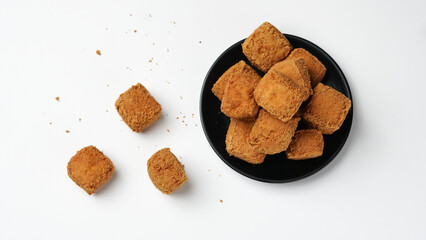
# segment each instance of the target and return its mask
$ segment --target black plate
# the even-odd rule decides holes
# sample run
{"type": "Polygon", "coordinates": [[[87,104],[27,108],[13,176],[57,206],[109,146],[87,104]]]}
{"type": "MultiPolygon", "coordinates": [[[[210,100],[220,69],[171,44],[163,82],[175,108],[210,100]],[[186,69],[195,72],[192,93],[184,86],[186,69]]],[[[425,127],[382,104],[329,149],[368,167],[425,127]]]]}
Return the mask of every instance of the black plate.
{"type": "MultiPolygon", "coordinates": [[[[327,69],[326,74],[322,82],[346,95],[352,102],[352,106],[341,128],[332,135],[324,135],[324,147],[323,156],[313,159],[296,161],[287,159],[284,152],[279,154],[272,155],[268,155],[263,163],[258,165],[254,165],[230,156],[225,149],[225,139],[227,130],[229,123],[229,118],[220,112],[220,101],[215,97],[211,91],[212,86],[225,71],[241,59],[250,64],[247,58],[243,55],[241,45],[244,40],[242,40],[233,45],[224,52],[219,57],[214,63],[207,74],[201,91],[200,104],[201,120],[204,132],[211,146],[220,158],[228,165],[236,171],[248,177],[259,181],[277,183],[288,182],[298,180],[309,176],[315,173],[332,161],[339,152],[345,143],[350,131],[353,117],[353,102],[349,86],[343,73],[339,67],[331,57],[323,50],[314,44],[302,38],[284,33],[295,49],[301,47],[309,51],[321,61],[327,69]]],[[[263,76],[264,74],[259,71],[257,72],[263,76]]]]}

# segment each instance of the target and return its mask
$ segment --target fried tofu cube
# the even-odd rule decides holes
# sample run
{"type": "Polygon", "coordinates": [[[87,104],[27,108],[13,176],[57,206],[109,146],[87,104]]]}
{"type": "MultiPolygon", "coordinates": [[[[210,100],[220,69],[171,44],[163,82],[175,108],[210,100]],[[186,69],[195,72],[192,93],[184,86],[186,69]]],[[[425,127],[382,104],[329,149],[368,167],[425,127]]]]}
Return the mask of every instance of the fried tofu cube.
{"type": "Polygon", "coordinates": [[[94,193],[106,183],[112,176],[114,172],[114,166],[110,159],[106,156],[94,146],[88,146],[78,151],[70,160],[67,166],[68,175],[73,181],[90,195],[94,193]]]}
{"type": "Polygon", "coordinates": [[[216,82],[211,89],[214,95],[220,100],[222,100],[228,80],[231,78],[238,78],[238,75],[241,75],[244,71],[246,64],[246,63],[242,60],[235,64],[227,70],[221,76],[216,82]]]}
{"type": "Polygon", "coordinates": [[[152,124],[160,118],[162,109],[161,106],[148,91],[142,84],[138,83],[119,96],[115,103],[116,109],[123,120],[134,132],[141,132],[152,124]]]}
{"type": "Polygon", "coordinates": [[[225,144],[226,142],[226,149],[230,156],[233,156],[252,164],[259,164],[263,162],[266,155],[262,153],[255,151],[253,147],[249,142],[249,136],[253,126],[254,122],[249,122],[231,118],[230,124],[227,132],[226,139],[225,144]]]}
{"type": "Polygon", "coordinates": [[[286,150],[290,143],[298,125],[300,118],[293,118],[286,122],[284,122],[275,117],[263,109],[261,109],[252,129],[250,133],[250,143],[256,151],[267,154],[276,154],[286,150]]]}
{"type": "Polygon", "coordinates": [[[232,72],[231,76],[227,80],[227,82],[223,96],[221,106],[221,111],[230,118],[234,118],[244,120],[254,120],[258,113],[259,107],[254,98],[253,92],[259,82],[261,78],[250,66],[243,61],[241,61],[233,66],[232,72]]]}
{"type": "Polygon", "coordinates": [[[319,130],[313,129],[308,129],[304,130],[297,130],[287,150],[286,151],[286,155],[288,159],[295,160],[301,160],[319,157],[323,155],[324,141],[323,136],[319,130]]]}
{"type": "Polygon", "coordinates": [[[351,100],[341,93],[336,90],[321,83],[319,83],[314,89],[314,93],[307,105],[302,116],[309,124],[311,126],[319,130],[324,134],[331,134],[340,128],[344,121],[351,106],[351,100]]]}
{"type": "Polygon", "coordinates": [[[268,22],[265,22],[260,26],[244,41],[242,45],[242,49],[244,54],[255,67],[264,72],[266,72],[276,63],[281,61],[288,56],[293,47],[290,43],[286,38],[278,29],[268,22]]]}
{"type": "Polygon", "coordinates": [[[310,95],[312,95],[313,91],[311,85],[310,74],[309,76],[308,68],[304,59],[302,58],[296,58],[294,59],[286,59],[274,65],[270,70],[275,70],[282,73],[289,78],[294,82],[299,85],[299,87],[303,90],[304,94],[304,101],[308,99],[310,95]]]}
{"type": "Polygon", "coordinates": [[[158,151],[148,160],[147,164],[147,168],[148,174],[152,182],[156,188],[165,194],[170,194],[174,192],[178,189],[187,181],[187,177],[184,170],[184,166],[179,162],[175,155],[171,152],[169,148],[165,148],[158,151]]]}
{"type": "Polygon", "coordinates": [[[257,86],[254,92],[255,99],[259,106],[260,106],[273,115],[279,119],[284,122],[289,121],[298,110],[304,100],[304,93],[300,87],[297,84],[281,73],[276,71],[269,71],[261,80],[257,86]]]}
{"type": "Polygon", "coordinates": [[[302,48],[297,48],[292,51],[288,57],[288,59],[292,59],[303,58],[305,61],[307,65],[309,72],[311,80],[311,85],[313,89],[319,82],[321,82],[326,72],[326,68],[316,57],[306,50],[302,48]]]}

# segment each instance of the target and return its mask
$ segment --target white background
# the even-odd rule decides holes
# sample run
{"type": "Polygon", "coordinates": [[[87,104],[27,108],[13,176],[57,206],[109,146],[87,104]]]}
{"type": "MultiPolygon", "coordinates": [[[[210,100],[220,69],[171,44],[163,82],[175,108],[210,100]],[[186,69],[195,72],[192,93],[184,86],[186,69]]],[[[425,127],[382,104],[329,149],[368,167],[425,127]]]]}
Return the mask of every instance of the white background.
{"type": "Polygon", "coordinates": [[[424,1],[310,1],[168,1],[48,1],[2,1],[0,8],[0,239],[308,239],[426,239],[426,202],[425,107],[426,5],[424,1]],[[354,120],[351,133],[343,150],[331,164],[315,175],[300,181],[284,184],[266,184],[249,179],[233,171],[216,156],[204,136],[199,117],[199,95],[204,78],[210,66],[227,47],[246,37],[263,21],[269,21],[284,32],[303,37],[319,45],[335,59],[347,77],[354,98],[354,120]],[[116,167],[116,173],[109,183],[90,197],[68,178],[66,164],[76,151],[87,145],[95,145],[111,159],[116,167]],[[134,134],[121,120],[114,108],[114,103],[119,94],[138,82],[143,83],[163,106],[163,118],[145,133],[134,134]],[[154,188],[147,175],[146,161],[156,150],[169,146],[185,166],[189,181],[177,193],[167,196],[154,188]],[[101,49],[101,57],[94,52],[101,49]]]}

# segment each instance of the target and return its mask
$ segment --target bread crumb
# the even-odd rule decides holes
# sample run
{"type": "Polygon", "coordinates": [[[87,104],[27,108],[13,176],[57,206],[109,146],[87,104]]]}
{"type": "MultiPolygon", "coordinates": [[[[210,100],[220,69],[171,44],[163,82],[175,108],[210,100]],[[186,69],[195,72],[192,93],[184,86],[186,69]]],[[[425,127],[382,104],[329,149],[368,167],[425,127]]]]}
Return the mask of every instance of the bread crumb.
{"type": "Polygon", "coordinates": [[[153,42],[152,45],[155,45],[155,42],[153,42]]]}
{"type": "Polygon", "coordinates": [[[59,97],[54,98],[57,99],[55,100],[59,102],[60,100],[60,98],[59,97]]]}
{"type": "Polygon", "coordinates": [[[111,85],[108,84],[105,86],[109,87],[111,85]]]}
{"type": "Polygon", "coordinates": [[[167,48],[166,51],[169,52],[169,48],[167,48]]]}
{"type": "Polygon", "coordinates": [[[220,199],[220,203],[223,203],[223,201],[224,200],[220,199]]]}
{"type": "Polygon", "coordinates": [[[96,54],[99,55],[101,55],[101,51],[100,50],[96,50],[96,54]]]}
{"type": "Polygon", "coordinates": [[[71,131],[67,130],[64,132],[68,133],[71,131]]]}
{"type": "Polygon", "coordinates": [[[108,30],[108,27],[106,27],[106,30],[108,30]]]}
{"type": "Polygon", "coordinates": [[[153,61],[150,59],[147,61],[150,63],[153,61]]]}
{"type": "Polygon", "coordinates": [[[199,41],[200,45],[202,42],[203,41],[199,41]]]}
{"type": "Polygon", "coordinates": [[[149,15],[150,19],[152,16],[150,13],[149,15]]]}
{"type": "Polygon", "coordinates": [[[185,114],[183,117],[184,118],[186,118],[185,114]]]}
{"type": "Polygon", "coordinates": [[[179,117],[176,117],[176,119],[179,119],[179,117]]]}
{"type": "Polygon", "coordinates": [[[168,130],[167,128],[167,132],[170,132],[169,128],[168,130]]]}
{"type": "Polygon", "coordinates": [[[78,122],[81,122],[81,118],[77,119],[80,121],[78,122]]]}
{"type": "Polygon", "coordinates": [[[180,99],[183,100],[183,98],[184,97],[180,96],[180,99]]]}
{"type": "Polygon", "coordinates": [[[52,122],[50,122],[49,125],[52,125],[52,122]]]}
{"type": "Polygon", "coordinates": [[[219,173],[219,177],[222,177],[221,173],[220,175],[219,173]]]}
{"type": "Polygon", "coordinates": [[[128,14],[131,16],[132,16],[132,13],[128,14]]]}
{"type": "Polygon", "coordinates": [[[195,115],[193,112],[191,117],[193,118],[195,115]]]}
{"type": "Polygon", "coordinates": [[[188,124],[185,124],[185,126],[188,126],[188,124]]]}
{"type": "Polygon", "coordinates": [[[137,33],[137,30],[135,28],[134,33],[137,33]]]}
{"type": "Polygon", "coordinates": [[[208,172],[210,172],[210,169],[208,169],[208,172]]]}
{"type": "Polygon", "coordinates": [[[107,109],[106,112],[109,112],[107,109]]]}

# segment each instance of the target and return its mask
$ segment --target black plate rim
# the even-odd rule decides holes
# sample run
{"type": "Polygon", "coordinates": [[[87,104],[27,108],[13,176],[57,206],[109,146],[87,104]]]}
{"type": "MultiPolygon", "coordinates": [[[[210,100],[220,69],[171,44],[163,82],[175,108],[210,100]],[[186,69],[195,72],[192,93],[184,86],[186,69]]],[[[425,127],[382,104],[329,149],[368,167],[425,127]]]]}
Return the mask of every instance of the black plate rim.
{"type": "Polygon", "coordinates": [[[348,83],[346,77],[343,72],[339,66],[329,54],[317,45],[303,38],[294,35],[283,33],[283,35],[289,38],[295,38],[308,44],[313,46],[319,50],[327,57],[337,70],[341,74],[344,85],[347,91],[347,96],[352,102],[350,111],[352,111],[349,127],[348,134],[344,136],[341,143],[333,155],[329,158],[320,166],[314,170],[298,177],[287,179],[277,180],[261,178],[256,176],[251,175],[237,168],[232,165],[225,159],[224,159],[211,141],[212,141],[208,136],[202,113],[203,113],[202,99],[205,91],[205,87],[208,77],[216,65],[223,56],[232,49],[237,46],[242,44],[246,39],[242,39],[229,47],[221,54],[217,58],[211,66],[204,79],[200,93],[199,102],[200,119],[204,134],[210,146],[214,151],[219,158],[228,166],[235,171],[239,173],[244,176],[257,181],[268,183],[287,183],[297,181],[308,177],[313,175],[323,169],[332,162],[340,152],[345,144],[350,134],[352,126],[353,115],[354,107],[352,94],[348,83]]]}

